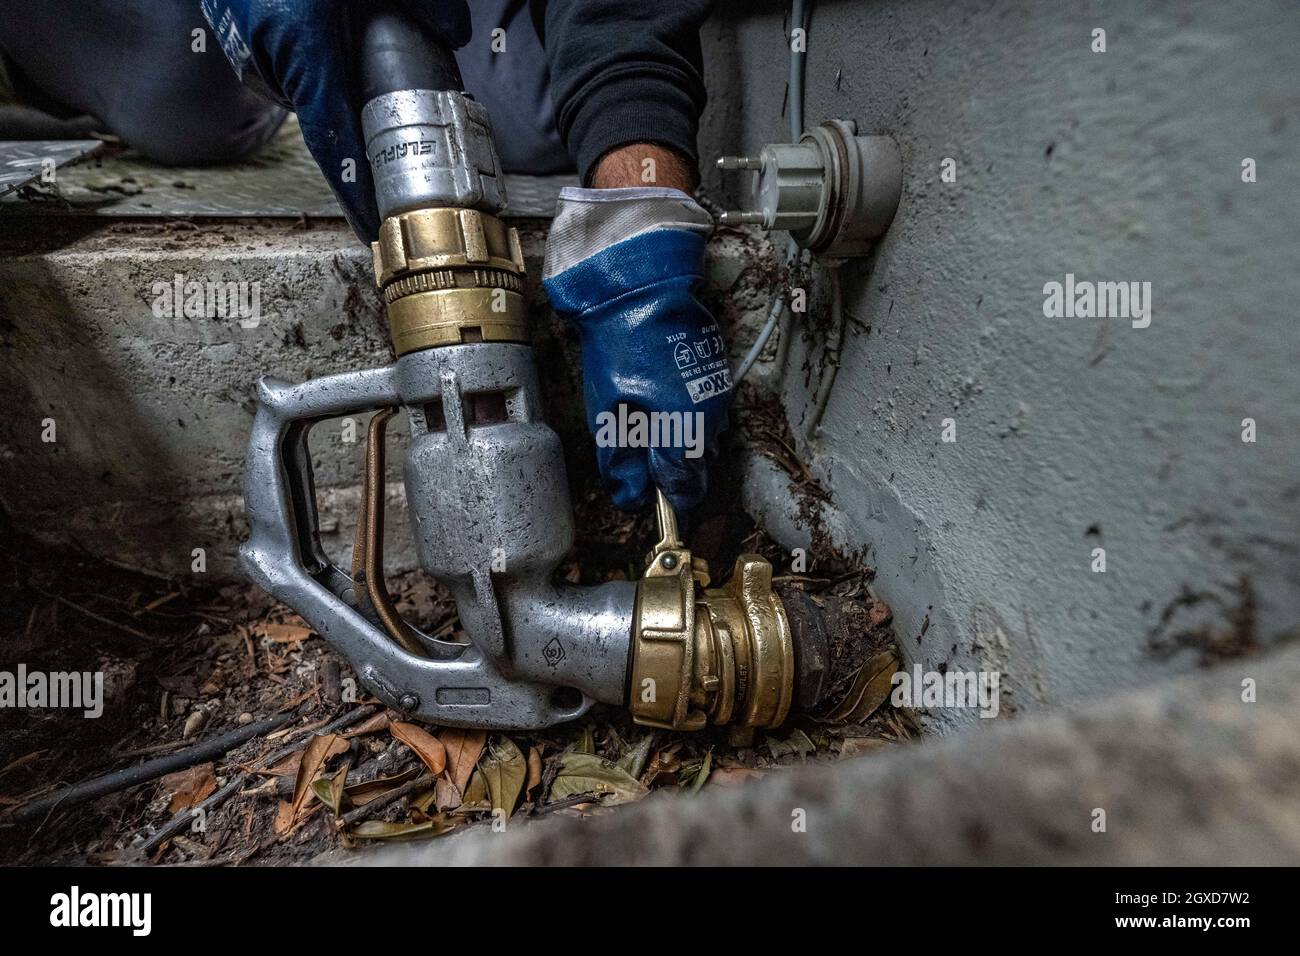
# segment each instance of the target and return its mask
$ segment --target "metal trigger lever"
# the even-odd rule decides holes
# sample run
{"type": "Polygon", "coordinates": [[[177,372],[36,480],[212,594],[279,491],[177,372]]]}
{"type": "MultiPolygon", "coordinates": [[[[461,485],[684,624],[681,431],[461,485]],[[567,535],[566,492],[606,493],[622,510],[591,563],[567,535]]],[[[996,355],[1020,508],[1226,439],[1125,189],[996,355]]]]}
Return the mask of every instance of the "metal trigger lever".
{"type": "Polygon", "coordinates": [[[397,412],[395,407],[380,409],[371,418],[367,432],[366,462],[364,482],[353,549],[352,577],[357,593],[370,607],[391,638],[405,650],[420,657],[429,656],[413,629],[398,613],[387,591],[382,568],[384,535],[385,449],[386,425],[397,412]]]}
{"type": "Polygon", "coordinates": [[[661,568],[659,573],[674,572],[681,561],[689,561],[695,581],[702,587],[710,585],[710,572],[706,559],[694,557],[682,542],[675,510],[663,491],[656,488],[655,495],[656,525],[660,536],[647,558],[647,575],[661,568]]]}

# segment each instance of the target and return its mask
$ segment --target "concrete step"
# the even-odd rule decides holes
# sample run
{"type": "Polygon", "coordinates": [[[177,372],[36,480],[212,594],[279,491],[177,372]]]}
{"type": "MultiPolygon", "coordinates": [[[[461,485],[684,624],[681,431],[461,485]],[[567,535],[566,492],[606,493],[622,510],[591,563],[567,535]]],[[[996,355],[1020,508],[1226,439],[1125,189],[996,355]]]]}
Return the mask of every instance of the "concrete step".
{"type": "MultiPolygon", "coordinates": [[[[50,542],[74,544],[106,560],[158,574],[185,575],[194,571],[196,549],[203,549],[207,575],[221,579],[237,575],[237,547],[245,532],[240,483],[259,376],[269,373],[292,381],[388,363],[391,357],[381,303],[373,284],[370,254],[339,220],[305,223],[279,219],[126,221],[94,217],[0,216],[0,338],[0,389],[9,399],[9,413],[0,419],[0,502],[18,529],[50,542]],[[232,283],[239,300],[190,296],[232,283]]],[[[547,221],[517,219],[525,252],[535,340],[552,423],[584,448],[577,336],[550,314],[539,284],[547,221]]],[[[337,560],[348,561],[364,446],[365,421],[322,423],[312,435],[324,544],[337,560]]],[[[744,354],[768,305],[762,270],[749,267],[771,247],[743,234],[726,233],[711,242],[707,294],[730,330],[733,358],[744,354]]],[[[402,455],[390,453],[389,568],[400,571],[415,565],[399,481],[402,455]]],[[[393,448],[400,446],[405,424],[399,420],[391,428],[393,448]]],[[[767,369],[761,363],[752,376],[761,383],[767,369]]]]}

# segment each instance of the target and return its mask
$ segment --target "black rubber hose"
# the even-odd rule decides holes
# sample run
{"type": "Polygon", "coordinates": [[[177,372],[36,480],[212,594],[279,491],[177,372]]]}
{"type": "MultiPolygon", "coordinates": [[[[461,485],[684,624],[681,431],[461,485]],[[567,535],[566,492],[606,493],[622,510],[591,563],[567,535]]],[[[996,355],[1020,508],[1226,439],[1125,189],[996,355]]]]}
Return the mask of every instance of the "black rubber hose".
{"type": "Polygon", "coordinates": [[[56,808],[61,809],[92,799],[157,779],[167,774],[211,760],[254,738],[278,729],[291,721],[295,715],[287,713],[220,734],[179,752],[82,782],[21,806],[14,811],[13,818],[21,822],[43,815],[56,808]]]}
{"type": "Polygon", "coordinates": [[[378,96],[397,91],[418,89],[463,91],[464,83],[452,51],[422,31],[396,7],[390,4],[378,4],[361,29],[360,63],[359,67],[363,104],[378,96]]]}

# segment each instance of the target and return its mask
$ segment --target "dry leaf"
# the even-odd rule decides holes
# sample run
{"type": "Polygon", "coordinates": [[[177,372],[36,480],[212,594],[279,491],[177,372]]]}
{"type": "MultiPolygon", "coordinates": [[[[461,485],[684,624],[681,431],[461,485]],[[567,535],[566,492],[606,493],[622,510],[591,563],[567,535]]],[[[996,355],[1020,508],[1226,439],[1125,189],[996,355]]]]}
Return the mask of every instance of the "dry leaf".
{"type": "Polygon", "coordinates": [[[892,647],[875,655],[863,664],[843,700],[823,719],[827,723],[858,723],[866,719],[889,698],[893,684],[893,674],[897,671],[898,659],[892,647]]]}
{"type": "Polygon", "coordinates": [[[842,742],[838,759],[849,759],[874,753],[878,753],[894,746],[884,739],[872,737],[846,737],[842,742]]]}
{"type": "Polygon", "coordinates": [[[472,776],[462,799],[461,809],[472,808],[490,807],[488,789],[484,775],[481,770],[476,770],[472,776]]]}
{"type": "Polygon", "coordinates": [[[0,777],[3,777],[12,771],[19,769],[36,761],[46,751],[42,750],[37,750],[11,761],[0,770],[0,777]]]}
{"type": "Polygon", "coordinates": [[[433,774],[441,774],[446,766],[447,756],[444,746],[438,739],[418,725],[400,721],[391,721],[389,727],[391,735],[411,748],[433,774]]]}
{"type": "Polygon", "coordinates": [[[892,617],[892,610],[888,604],[876,598],[868,609],[868,618],[870,626],[877,626],[888,622],[892,617]]]}
{"type": "Polygon", "coordinates": [[[166,775],[161,780],[163,787],[172,795],[168,807],[168,812],[173,814],[183,809],[189,809],[199,804],[218,788],[214,773],[214,764],[209,762],[166,775]]]}
{"type": "Polygon", "coordinates": [[[346,780],[351,767],[351,761],[347,760],[339,771],[329,778],[318,778],[312,782],[312,789],[318,799],[329,808],[336,817],[340,814],[345,792],[346,780]]]}
{"type": "Polygon", "coordinates": [[[516,745],[509,738],[502,737],[492,743],[488,749],[489,756],[480,764],[480,770],[485,782],[493,809],[502,809],[509,817],[517,803],[527,775],[526,761],[516,745]]]}
{"type": "Polygon", "coordinates": [[[541,783],[543,775],[541,752],[536,746],[532,746],[529,751],[527,762],[527,775],[525,787],[525,792],[529,794],[541,783]]]}
{"type": "Polygon", "coordinates": [[[652,786],[662,777],[674,777],[681,766],[680,760],[676,752],[678,748],[673,745],[653,755],[640,779],[644,786],[652,786]]]}
{"type": "Polygon", "coordinates": [[[389,718],[387,713],[381,711],[355,727],[342,733],[345,738],[350,739],[386,730],[389,726],[389,718]]]}
{"type": "Polygon", "coordinates": [[[269,767],[256,772],[264,775],[279,776],[296,776],[303,757],[303,751],[298,751],[269,767]]]}
{"type": "Polygon", "coordinates": [[[369,820],[358,823],[348,831],[350,836],[358,839],[381,840],[394,840],[417,839],[438,835],[453,828],[454,823],[440,816],[418,823],[399,823],[376,820],[369,820]]]}
{"type": "Polygon", "coordinates": [[[487,736],[485,731],[447,728],[438,735],[445,749],[447,764],[444,775],[437,783],[437,804],[440,809],[450,809],[460,805],[465,790],[486,744],[487,736]]]}
{"type": "Polygon", "coordinates": [[[293,828],[295,817],[293,805],[286,801],[280,800],[273,826],[274,832],[279,836],[283,836],[293,828]]]}
{"type": "Polygon", "coordinates": [[[360,807],[418,776],[421,772],[419,767],[412,766],[406,770],[392,776],[376,778],[372,780],[351,785],[345,788],[345,793],[348,800],[354,807],[360,807]]]}
{"type": "Polygon", "coordinates": [[[551,788],[551,800],[556,801],[587,793],[601,795],[603,804],[610,805],[631,802],[641,799],[648,791],[639,781],[617,765],[598,756],[574,751],[564,754],[560,759],[559,770],[551,788]]]}
{"type": "Polygon", "coordinates": [[[435,784],[435,801],[438,811],[453,810],[462,805],[464,801],[462,793],[444,776],[439,777],[435,784]]]}
{"type": "Polygon", "coordinates": [[[303,625],[287,623],[275,623],[264,622],[257,624],[253,629],[253,633],[257,636],[276,644],[297,644],[313,636],[314,632],[311,628],[303,625]]]}
{"type": "Polygon", "coordinates": [[[431,788],[421,793],[413,794],[408,799],[408,806],[419,813],[412,816],[417,822],[429,816],[429,811],[436,799],[436,788],[431,788]]]}
{"type": "Polygon", "coordinates": [[[348,744],[342,737],[336,734],[313,735],[303,754],[295,781],[294,797],[291,805],[295,819],[300,815],[306,803],[307,796],[311,791],[311,784],[317,778],[328,759],[348,749],[348,744]]]}
{"type": "Polygon", "coordinates": [[[796,756],[803,757],[816,751],[816,747],[806,733],[796,727],[786,739],[782,740],[771,736],[767,737],[765,742],[773,758],[778,759],[787,756],[796,756]]]}
{"type": "Polygon", "coordinates": [[[736,786],[752,780],[762,778],[765,774],[759,770],[743,767],[732,767],[728,768],[715,768],[708,777],[708,785],[736,786]]]}

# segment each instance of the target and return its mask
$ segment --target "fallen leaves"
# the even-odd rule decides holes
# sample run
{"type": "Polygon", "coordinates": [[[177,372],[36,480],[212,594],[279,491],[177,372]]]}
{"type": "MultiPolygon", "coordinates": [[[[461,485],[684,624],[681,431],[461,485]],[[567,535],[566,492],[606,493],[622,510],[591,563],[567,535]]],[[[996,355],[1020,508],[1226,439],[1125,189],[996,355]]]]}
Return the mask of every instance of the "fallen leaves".
{"type": "Polygon", "coordinates": [[[380,777],[345,787],[346,802],[355,807],[361,807],[419,776],[420,772],[418,767],[413,766],[402,772],[389,776],[380,777]]]}
{"type": "Polygon", "coordinates": [[[844,760],[867,755],[879,753],[893,746],[889,741],[880,738],[870,737],[845,737],[841,743],[838,759],[844,760]]]}
{"type": "Polygon", "coordinates": [[[801,730],[795,727],[785,739],[768,736],[766,742],[773,759],[779,759],[786,756],[793,756],[804,757],[815,752],[817,748],[810,738],[801,730]]]}
{"type": "Polygon", "coordinates": [[[481,762],[480,767],[493,811],[502,810],[508,818],[513,812],[527,777],[527,763],[519,749],[509,738],[499,737],[488,746],[488,757],[481,762]]]}
{"type": "Polygon", "coordinates": [[[453,809],[461,804],[467,786],[486,744],[487,736],[485,731],[447,728],[440,731],[439,738],[446,753],[446,768],[442,777],[438,780],[436,802],[439,809],[453,809]]]}
{"type": "Polygon", "coordinates": [[[214,763],[208,762],[166,775],[161,780],[162,787],[171,794],[167,812],[173,814],[183,809],[189,809],[199,804],[216,790],[218,785],[214,773],[214,763]]]}
{"type": "Polygon", "coordinates": [[[399,721],[390,721],[389,728],[391,735],[412,749],[433,775],[442,774],[447,764],[447,753],[442,742],[420,726],[411,723],[399,721]]]}
{"type": "Polygon", "coordinates": [[[305,749],[297,770],[292,802],[281,802],[274,826],[277,836],[285,837],[312,811],[307,805],[307,796],[312,793],[312,785],[321,774],[325,764],[330,758],[346,751],[349,745],[340,734],[321,735],[313,735],[305,749]]]}
{"type": "Polygon", "coordinates": [[[268,643],[296,645],[313,636],[314,631],[304,624],[288,623],[259,622],[252,629],[252,635],[268,643]]]}
{"type": "Polygon", "coordinates": [[[348,739],[368,735],[389,729],[390,720],[386,712],[380,711],[356,727],[344,732],[343,736],[348,739]]]}
{"type": "Polygon", "coordinates": [[[330,777],[319,777],[311,783],[312,789],[318,800],[330,809],[335,816],[340,814],[345,794],[347,776],[351,768],[351,761],[344,761],[342,768],[330,777]]]}
{"type": "Polygon", "coordinates": [[[724,786],[738,786],[757,779],[761,779],[765,774],[761,771],[744,767],[720,767],[713,770],[709,776],[707,783],[711,786],[717,785],[724,786]]]}
{"type": "Polygon", "coordinates": [[[525,795],[529,797],[542,781],[543,777],[543,769],[541,752],[537,746],[530,747],[527,762],[527,775],[525,787],[525,795]]]}
{"type": "Polygon", "coordinates": [[[824,720],[829,723],[860,723],[872,715],[890,696],[894,674],[898,668],[898,656],[892,647],[871,657],[862,665],[848,691],[838,705],[825,716],[824,720]]]}
{"type": "Polygon", "coordinates": [[[559,770],[551,788],[551,799],[556,801],[587,793],[597,795],[603,804],[609,806],[632,802],[640,799],[648,793],[648,789],[621,767],[596,755],[572,750],[560,758],[559,770]]]}
{"type": "Polygon", "coordinates": [[[377,840],[402,840],[419,839],[438,835],[451,829],[454,825],[442,817],[438,816],[416,823],[409,823],[372,820],[363,821],[355,825],[348,831],[348,835],[354,839],[377,840]]]}

